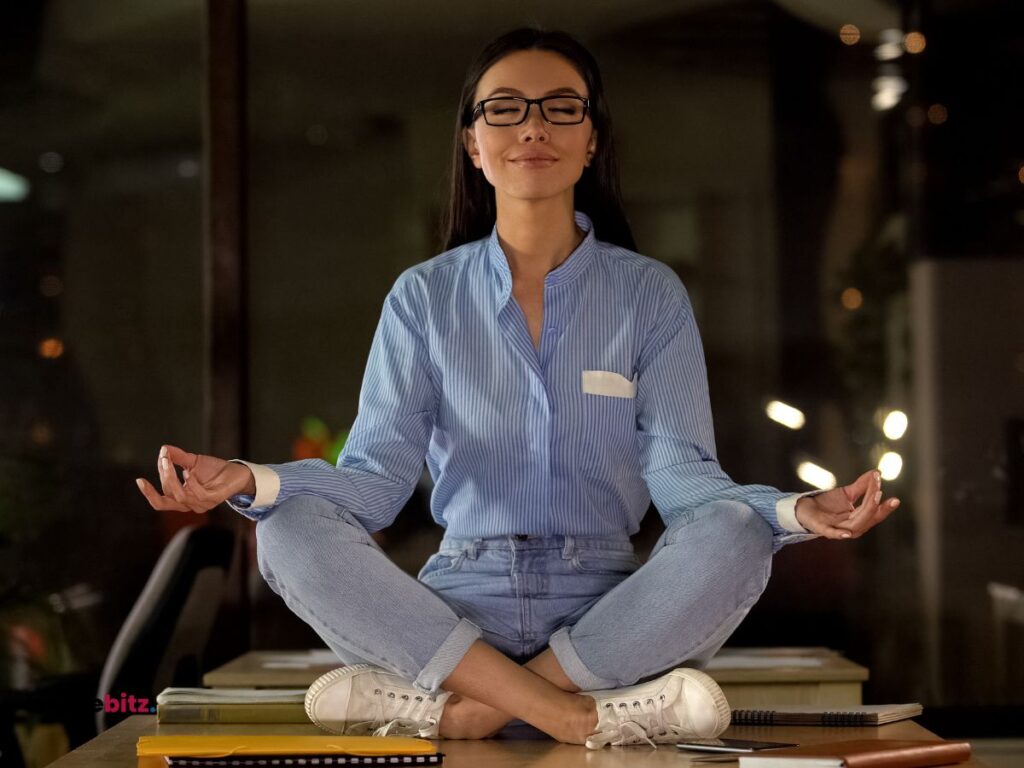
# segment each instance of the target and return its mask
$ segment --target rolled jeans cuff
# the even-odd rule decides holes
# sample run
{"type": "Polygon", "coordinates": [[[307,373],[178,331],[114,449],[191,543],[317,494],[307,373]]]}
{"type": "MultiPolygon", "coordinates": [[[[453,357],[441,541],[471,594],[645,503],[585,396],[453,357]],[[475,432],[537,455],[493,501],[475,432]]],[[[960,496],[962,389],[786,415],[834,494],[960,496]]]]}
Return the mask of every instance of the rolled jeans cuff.
{"type": "Polygon", "coordinates": [[[598,677],[588,669],[580,658],[569,636],[570,627],[563,627],[552,634],[549,640],[549,646],[568,678],[583,691],[604,690],[620,687],[618,681],[598,677]]]}
{"type": "Polygon", "coordinates": [[[482,631],[476,625],[464,618],[461,618],[413,682],[413,686],[433,699],[439,691],[444,680],[448,678],[474,642],[482,636],[482,631]]]}

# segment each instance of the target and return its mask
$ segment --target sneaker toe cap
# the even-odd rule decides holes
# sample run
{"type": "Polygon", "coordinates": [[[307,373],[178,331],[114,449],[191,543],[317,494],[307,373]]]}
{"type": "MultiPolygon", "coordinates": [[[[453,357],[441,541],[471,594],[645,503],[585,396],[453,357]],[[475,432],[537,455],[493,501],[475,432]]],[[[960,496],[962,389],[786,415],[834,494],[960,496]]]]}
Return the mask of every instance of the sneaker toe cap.
{"type": "Polygon", "coordinates": [[[317,688],[311,688],[307,693],[305,700],[305,706],[307,714],[314,723],[341,732],[347,720],[347,712],[354,679],[350,676],[340,676],[317,688]]]}
{"type": "Polygon", "coordinates": [[[687,704],[687,717],[690,726],[698,738],[712,738],[717,736],[729,725],[727,713],[723,717],[723,706],[701,681],[685,680],[683,687],[684,699],[687,704]]]}

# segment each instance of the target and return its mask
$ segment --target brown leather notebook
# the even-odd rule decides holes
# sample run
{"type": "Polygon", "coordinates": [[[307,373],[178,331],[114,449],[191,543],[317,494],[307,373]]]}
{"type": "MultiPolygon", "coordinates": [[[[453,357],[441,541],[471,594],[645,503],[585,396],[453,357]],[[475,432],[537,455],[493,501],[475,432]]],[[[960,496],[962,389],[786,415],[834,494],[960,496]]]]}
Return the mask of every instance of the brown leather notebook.
{"type": "Polygon", "coordinates": [[[799,747],[775,750],[752,755],[739,756],[740,768],[826,768],[923,768],[960,763],[970,758],[971,748],[969,742],[938,740],[900,740],[866,739],[812,744],[799,747]]]}

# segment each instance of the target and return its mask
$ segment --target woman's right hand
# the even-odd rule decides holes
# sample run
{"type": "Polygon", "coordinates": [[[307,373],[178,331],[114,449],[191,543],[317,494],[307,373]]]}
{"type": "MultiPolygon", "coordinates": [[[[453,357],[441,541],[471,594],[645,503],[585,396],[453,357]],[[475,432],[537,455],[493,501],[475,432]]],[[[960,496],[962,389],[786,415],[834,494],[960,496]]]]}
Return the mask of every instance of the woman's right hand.
{"type": "Polygon", "coordinates": [[[193,454],[171,445],[163,445],[158,456],[157,466],[163,494],[142,477],[136,480],[138,487],[153,508],[159,510],[169,510],[202,514],[235,495],[244,493],[255,494],[255,481],[249,468],[243,464],[205,455],[193,454]],[[175,466],[183,468],[184,484],[179,480],[175,466]]]}

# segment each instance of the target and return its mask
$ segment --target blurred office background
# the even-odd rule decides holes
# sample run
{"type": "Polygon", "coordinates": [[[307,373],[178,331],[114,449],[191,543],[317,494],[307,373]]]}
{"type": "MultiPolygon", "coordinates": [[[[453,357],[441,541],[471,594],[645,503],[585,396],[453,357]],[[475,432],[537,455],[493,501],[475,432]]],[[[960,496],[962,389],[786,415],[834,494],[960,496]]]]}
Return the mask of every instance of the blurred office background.
{"type": "MultiPolygon", "coordinates": [[[[467,66],[484,43],[514,26],[538,25],[569,30],[591,48],[602,67],[619,145],[625,205],[640,251],[675,268],[692,295],[706,350],[720,462],[735,479],[794,491],[850,482],[869,466],[883,469],[886,493],[904,501],[892,518],[860,541],[789,546],[776,557],[772,583],[731,644],[829,646],[871,669],[867,702],[921,701],[941,736],[1019,735],[1024,700],[1024,396],[1024,9],[1014,0],[745,0],[604,0],[506,3],[249,0],[237,51],[227,50],[202,0],[49,0],[4,5],[0,18],[0,688],[26,691],[55,676],[96,672],[167,540],[195,516],[153,511],[134,487],[135,476],[155,478],[156,451],[167,442],[201,453],[232,452],[263,463],[336,454],[355,415],[363,369],[384,296],[399,272],[438,253],[458,92],[467,66]],[[233,200],[243,202],[227,274],[243,288],[228,304],[211,280],[218,209],[210,169],[235,150],[242,161],[233,200]],[[240,142],[209,103],[220,92],[211,71],[238,79],[245,108],[240,142]],[[234,322],[240,344],[216,330],[234,322]]],[[[223,508],[198,521],[226,525],[240,536],[239,562],[208,652],[211,665],[253,648],[302,648],[321,644],[266,586],[255,567],[252,524],[223,508]]],[[[427,476],[382,544],[414,574],[441,537],[428,511],[427,476]]],[[[651,509],[636,545],[649,549],[662,525],[651,509]]]]}

